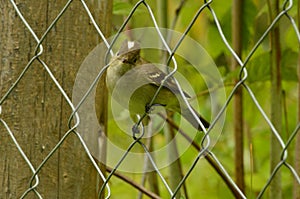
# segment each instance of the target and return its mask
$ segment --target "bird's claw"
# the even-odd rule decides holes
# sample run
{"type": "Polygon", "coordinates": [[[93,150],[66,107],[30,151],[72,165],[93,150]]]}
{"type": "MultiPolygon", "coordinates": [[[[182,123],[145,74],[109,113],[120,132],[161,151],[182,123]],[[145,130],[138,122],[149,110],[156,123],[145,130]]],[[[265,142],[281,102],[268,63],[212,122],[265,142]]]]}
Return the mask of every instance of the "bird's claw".
{"type": "Polygon", "coordinates": [[[164,104],[154,103],[156,104],[153,104],[149,105],[151,104],[146,104],[145,109],[145,111],[148,115],[153,109],[153,107],[158,106],[167,106],[164,104]]]}

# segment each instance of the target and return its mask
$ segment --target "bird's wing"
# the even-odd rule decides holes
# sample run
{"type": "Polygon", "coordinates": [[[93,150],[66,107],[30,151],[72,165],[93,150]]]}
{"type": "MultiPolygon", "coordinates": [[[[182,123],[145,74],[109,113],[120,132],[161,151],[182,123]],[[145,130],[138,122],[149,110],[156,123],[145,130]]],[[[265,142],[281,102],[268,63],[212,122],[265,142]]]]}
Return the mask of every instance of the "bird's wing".
{"type": "MultiPolygon", "coordinates": [[[[158,87],[162,84],[162,81],[166,78],[167,74],[162,71],[154,65],[152,64],[147,64],[140,66],[147,68],[143,71],[147,71],[147,75],[144,76],[146,77],[149,82],[149,83],[153,84],[158,87]]],[[[163,86],[167,88],[173,92],[175,94],[180,94],[179,90],[174,80],[173,81],[173,77],[169,77],[164,83],[163,86]]],[[[191,98],[190,97],[187,93],[183,91],[185,97],[191,98]]]]}

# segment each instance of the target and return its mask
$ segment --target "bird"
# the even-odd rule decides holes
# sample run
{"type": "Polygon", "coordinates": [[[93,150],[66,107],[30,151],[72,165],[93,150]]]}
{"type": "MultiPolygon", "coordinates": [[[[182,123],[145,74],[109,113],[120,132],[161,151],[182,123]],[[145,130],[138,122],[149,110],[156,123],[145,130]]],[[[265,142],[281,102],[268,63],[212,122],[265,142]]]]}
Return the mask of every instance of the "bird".
{"type": "MultiPolygon", "coordinates": [[[[139,115],[139,116],[150,113],[154,106],[163,106],[167,111],[176,112],[182,115],[193,127],[199,131],[204,131],[185,103],[175,82],[172,78],[167,78],[165,81],[167,74],[161,70],[152,63],[149,62],[140,55],[140,43],[137,41],[130,41],[126,40],[122,43],[118,52],[111,58],[106,75],[106,84],[109,92],[118,103],[125,108],[129,109],[130,115],[133,120],[137,121],[136,116],[139,115]],[[152,100],[155,94],[162,83],[163,84],[153,103],[152,100]]],[[[196,115],[198,117],[205,128],[209,127],[210,123],[196,111],[191,107],[196,115]]],[[[142,124],[147,125],[149,118],[145,117],[142,124]]],[[[190,97],[187,93],[183,91],[184,95],[188,98],[190,97]]]]}

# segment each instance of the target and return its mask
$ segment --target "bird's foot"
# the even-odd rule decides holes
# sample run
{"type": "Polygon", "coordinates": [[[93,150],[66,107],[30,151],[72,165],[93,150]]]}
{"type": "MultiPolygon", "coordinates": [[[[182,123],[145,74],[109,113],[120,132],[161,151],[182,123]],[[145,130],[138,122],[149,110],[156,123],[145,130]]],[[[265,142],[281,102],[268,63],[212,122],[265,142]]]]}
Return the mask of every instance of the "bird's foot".
{"type": "Polygon", "coordinates": [[[155,106],[167,106],[164,104],[154,103],[156,104],[153,104],[149,105],[151,104],[146,104],[145,108],[145,112],[148,114],[152,112],[151,111],[154,109],[155,106]]]}

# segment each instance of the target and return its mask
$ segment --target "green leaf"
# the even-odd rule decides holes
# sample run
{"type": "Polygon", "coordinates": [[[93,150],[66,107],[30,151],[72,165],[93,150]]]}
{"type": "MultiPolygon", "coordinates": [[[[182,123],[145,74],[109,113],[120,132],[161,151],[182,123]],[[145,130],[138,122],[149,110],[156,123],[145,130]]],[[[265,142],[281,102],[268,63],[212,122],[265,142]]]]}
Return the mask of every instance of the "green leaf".
{"type": "MultiPolygon", "coordinates": [[[[270,79],[270,61],[269,56],[270,56],[268,51],[264,51],[266,52],[260,54],[256,57],[252,58],[247,66],[248,76],[247,81],[250,82],[256,82],[269,81],[270,79]]],[[[297,81],[297,64],[298,54],[291,49],[287,49],[282,52],[281,59],[282,80],[285,81],[297,81]]]]}
{"type": "Polygon", "coordinates": [[[250,60],[247,67],[248,75],[247,81],[250,82],[254,82],[265,81],[270,80],[270,66],[269,51],[265,51],[265,52],[261,54],[250,60]]]}
{"type": "MultiPolygon", "coordinates": [[[[131,11],[134,6],[132,3],[125,2],[121,1],[114,1],[113,6],[113,14],[116,15],[128,15],[131,11]]],[[[145,12],[141,9],[137,9],[135,12],[135,14],[140,14],[145,12]]]]}
{"type": "Polygon", "coordinates": [[[299,48],[299,45],[294,45],[297,44],[299,42],[296,35],[294,28],[291,25],[286,32],[285,34],[285,38],[284,42],[287,48],[289,48],[296,52],[298,52],[299,48]]]}
{"type": "Polygon", "coordinates": [[[282,73],[282,79],[286,81],[298,81],[297,73],[298,55],[296,52],[291,49],[286,49],[286,50],[282,52],[282,57],[281,55],[282,61],[281,59],[282,73]]]}
{"type": "Polygon", "coordinates": [[[116,15],[128,15],[133,7],[133,5],[129,4],[131,3],[118,1],[115,2],[114,0],[113,9],[113,14],[116,15]]]}
{"type": "Polygon", "coordinates": [[[247,0],[244,2],[243,9],[243,19],[242,17],[243,22],[242,31],[242,35],[243,49],[248,49],[251,43],[250,41],[251,41],[253,37],[254,31],[253,27],[255,19],[257,12],[257,8],[254,4],[252,0],[247,0]]]}

